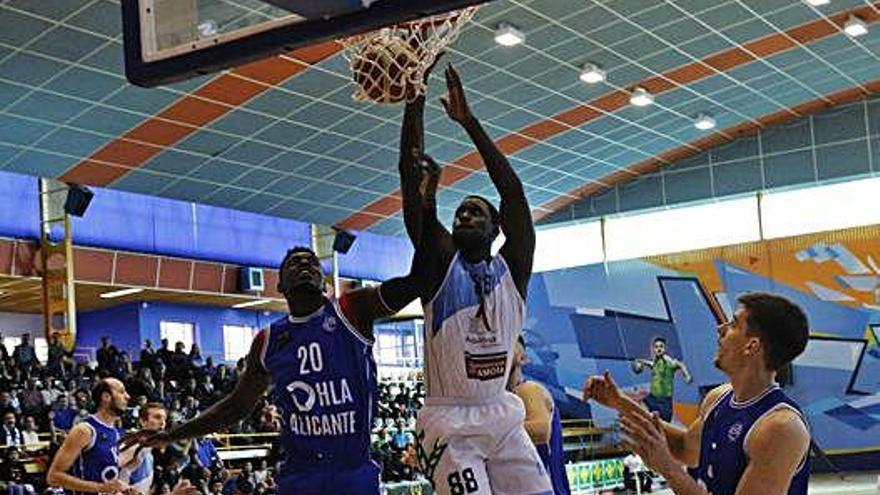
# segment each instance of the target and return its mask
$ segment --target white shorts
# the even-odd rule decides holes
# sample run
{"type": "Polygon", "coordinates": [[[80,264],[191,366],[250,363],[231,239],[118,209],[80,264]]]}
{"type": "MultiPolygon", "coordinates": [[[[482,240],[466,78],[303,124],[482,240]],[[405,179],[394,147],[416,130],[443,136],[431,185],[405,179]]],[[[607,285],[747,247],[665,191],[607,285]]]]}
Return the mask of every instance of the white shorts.
{"type": "Polygon", "coordinates": [[[436,494],[442,495],[553,495],[550,479],[535,448],[523,427],[525,412],[521,400],[513,393],[505,393],[495,398],[467,405],[457,401],[429,398],[419,413],[417,422],[418,454],[420,468],[432,481],[436,494]]]}

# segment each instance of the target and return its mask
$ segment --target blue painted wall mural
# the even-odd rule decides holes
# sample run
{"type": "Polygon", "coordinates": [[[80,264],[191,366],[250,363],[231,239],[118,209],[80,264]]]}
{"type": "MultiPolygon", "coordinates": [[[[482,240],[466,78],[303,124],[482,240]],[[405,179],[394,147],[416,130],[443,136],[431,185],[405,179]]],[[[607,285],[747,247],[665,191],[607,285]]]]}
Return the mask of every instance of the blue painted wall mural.
{"type": "Polygon", "coordinates": [[[880,227],[868,227],[646,258],[578,267],[535,274],[530,285],[529,310],[525,331],[531,361],[525,372],[547,384],[567,416],[591,417],[600,425],[617,421],[614,412],[579,400],[584,377],[609,370],[619,385],[636,398],[648,394],[650,373],[636,374],[631,364],[635,358],[650,358],[652,339],[662,336],[667,342],[669,355],[687,364],[694,381],[687,385],[678,374],[673,388],[676,419],[687,424],[696,417],[697,408],[704,391],[725,381],[724,375],[712,365],[717,343],[716,325],[730,315],[738,296],[749,291],[769,291],[785,295],[806,309],[810,322],[811,338],[805,353],[792,365],[792,383],[785,388],[805,409],[818,446],[830,454],[880,454],[880,262],[880,227]]]}

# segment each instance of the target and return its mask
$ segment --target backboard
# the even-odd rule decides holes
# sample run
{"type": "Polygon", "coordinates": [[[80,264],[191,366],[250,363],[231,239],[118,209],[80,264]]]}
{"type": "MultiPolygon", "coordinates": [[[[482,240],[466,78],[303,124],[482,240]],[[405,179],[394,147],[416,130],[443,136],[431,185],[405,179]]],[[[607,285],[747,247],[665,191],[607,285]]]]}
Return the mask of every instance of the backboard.
{"type": "Polygon", "coordinates": [[[122,0],[126,74],[129,81],[139,86],[152,87],[192,78],[320,42],[378,29],[384,26],[440,14],[488,0],[122,0]]]}

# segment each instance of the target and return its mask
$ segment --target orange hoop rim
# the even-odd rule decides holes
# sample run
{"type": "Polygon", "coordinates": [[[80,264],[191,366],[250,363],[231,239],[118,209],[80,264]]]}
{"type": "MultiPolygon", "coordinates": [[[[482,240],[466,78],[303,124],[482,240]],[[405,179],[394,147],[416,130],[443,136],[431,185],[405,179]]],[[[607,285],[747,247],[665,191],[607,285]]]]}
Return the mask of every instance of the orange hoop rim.
{"type": "Polygon", "coordinates": [[[449,12],[411,21],[390,25],[385,28],[392,28],[410,30],[416,30],[435,25],[441,24],[450,20],[454,20],[468,12],[474,13],[479,9],[479,5],[473,5],[461,9],[455,10],[449,12]]]}

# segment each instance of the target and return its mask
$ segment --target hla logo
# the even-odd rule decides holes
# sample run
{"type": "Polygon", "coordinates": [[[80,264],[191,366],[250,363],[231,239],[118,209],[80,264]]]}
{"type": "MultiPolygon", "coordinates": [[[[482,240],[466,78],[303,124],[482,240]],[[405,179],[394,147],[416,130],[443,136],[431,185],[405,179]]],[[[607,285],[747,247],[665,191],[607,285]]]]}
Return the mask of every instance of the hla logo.
{"type": "Polygon", "coordinates": [[[317,382],[313,385],[302,381],[295,381],[289,384],[286,388],[290,394],[293,403],[299,412],[308,412],[312,410],[317,402],[320,407],[336,406],[354,402],[352,393],[346,379],[317,382]]]}

